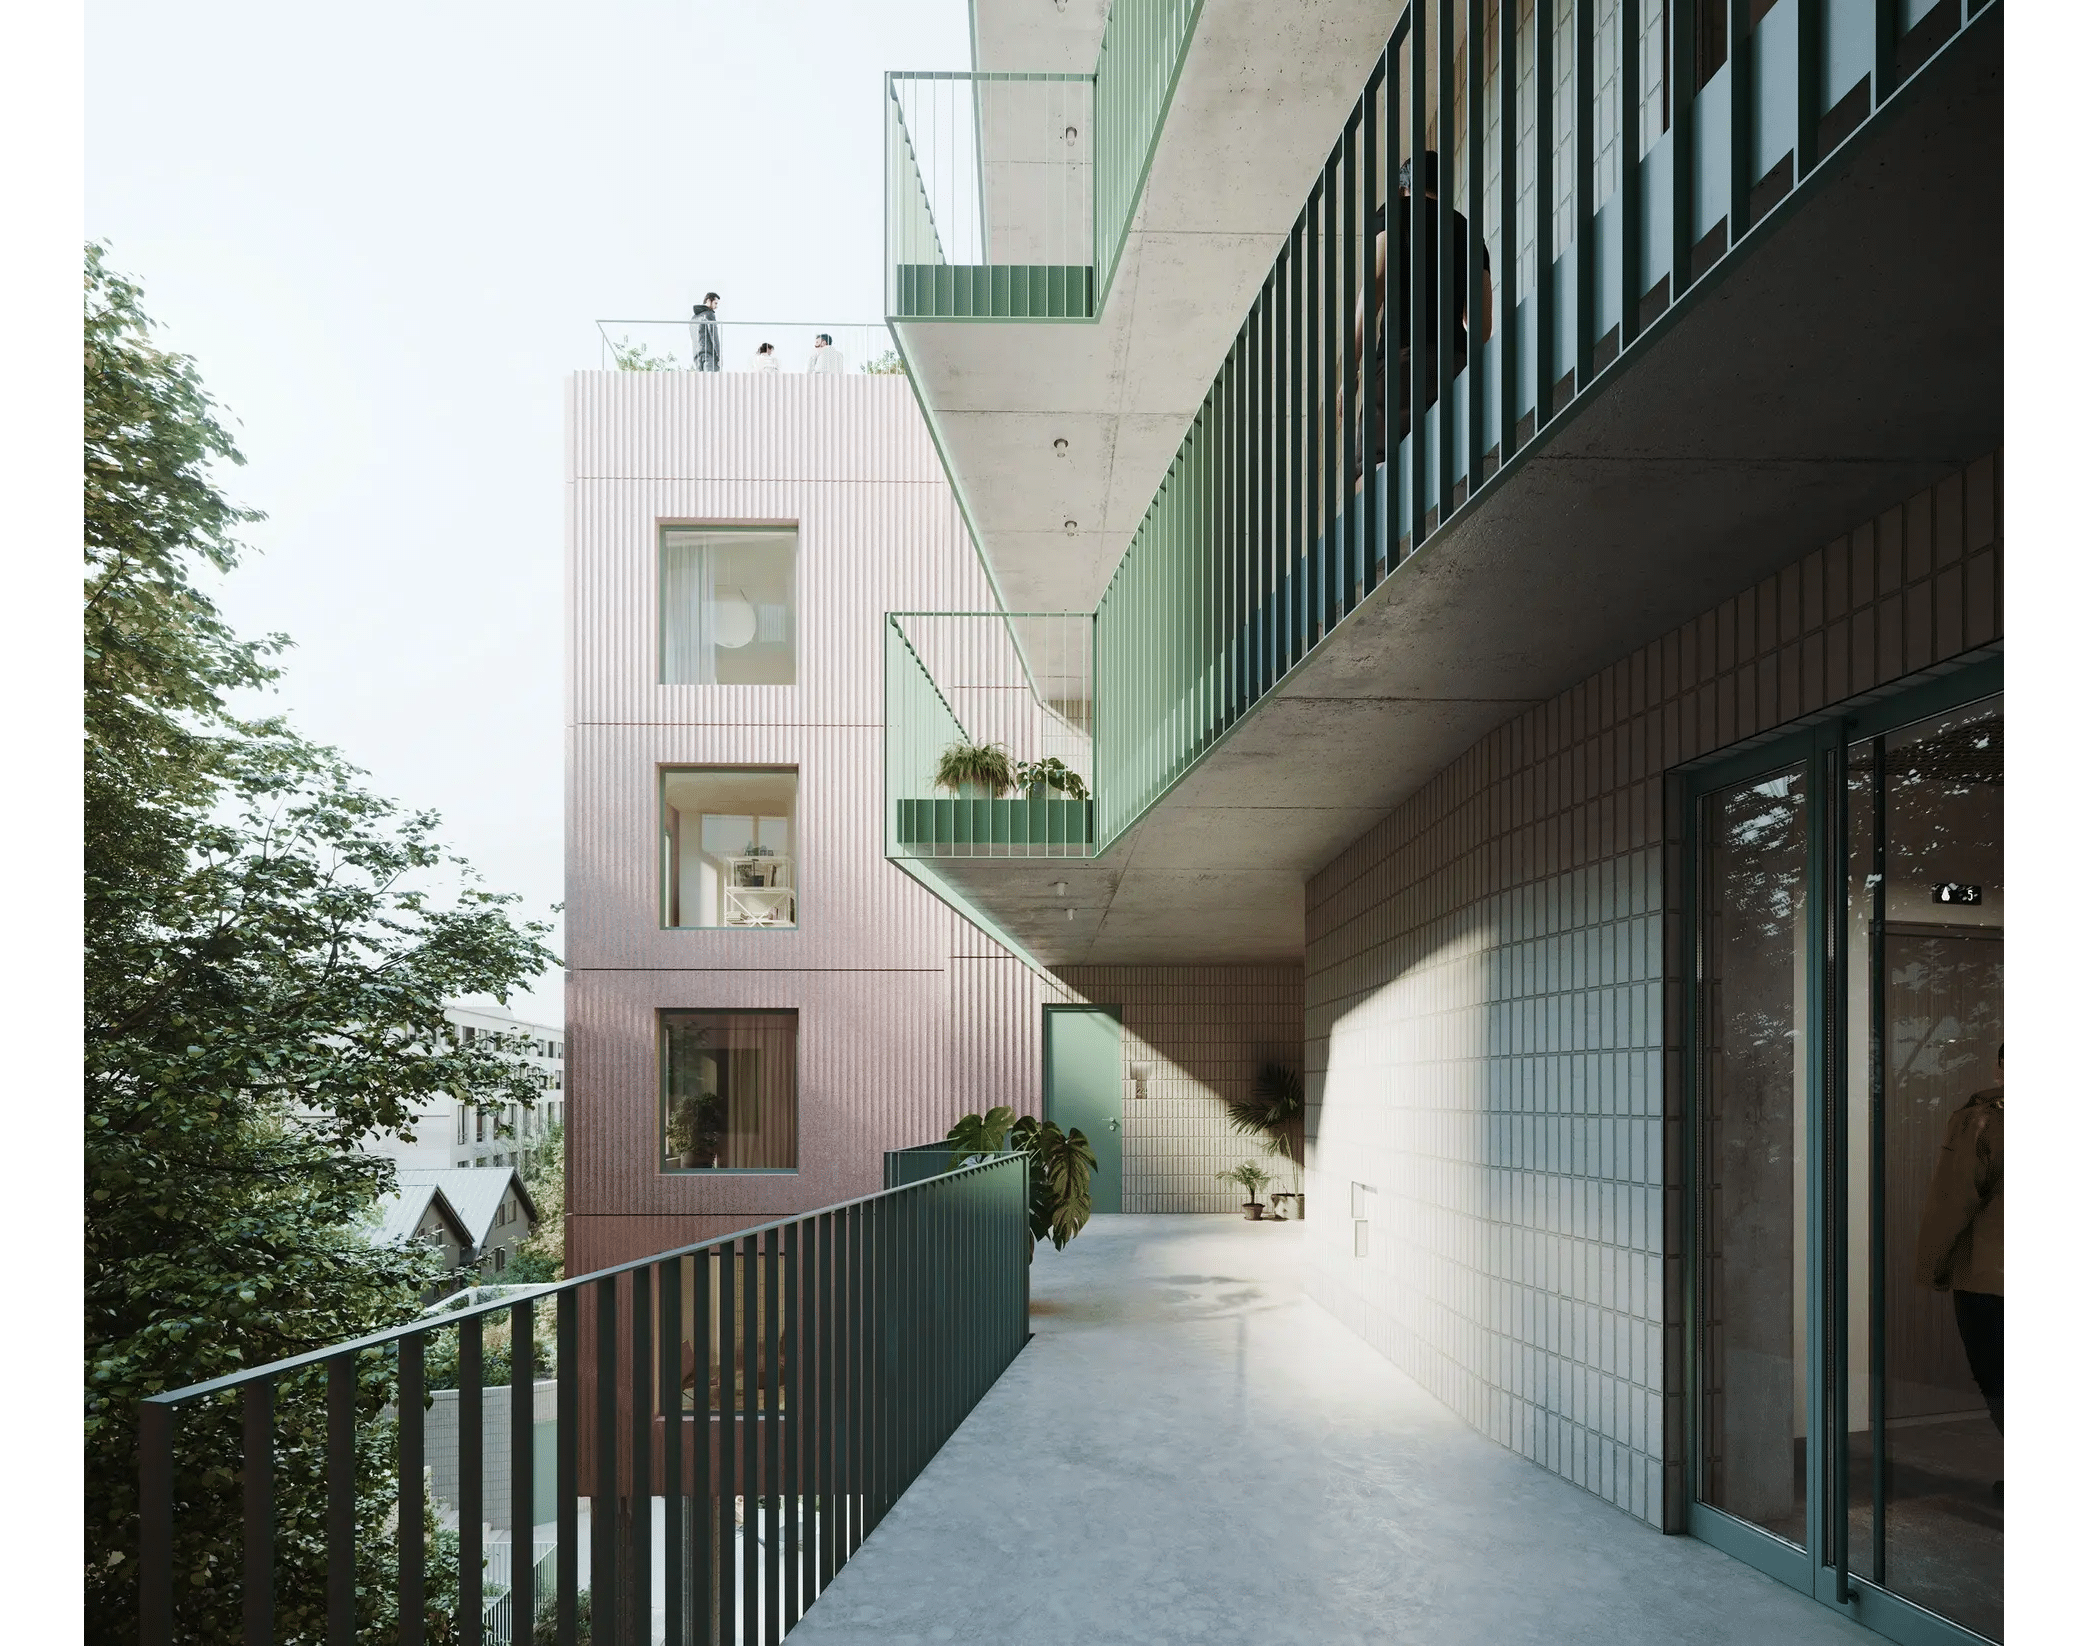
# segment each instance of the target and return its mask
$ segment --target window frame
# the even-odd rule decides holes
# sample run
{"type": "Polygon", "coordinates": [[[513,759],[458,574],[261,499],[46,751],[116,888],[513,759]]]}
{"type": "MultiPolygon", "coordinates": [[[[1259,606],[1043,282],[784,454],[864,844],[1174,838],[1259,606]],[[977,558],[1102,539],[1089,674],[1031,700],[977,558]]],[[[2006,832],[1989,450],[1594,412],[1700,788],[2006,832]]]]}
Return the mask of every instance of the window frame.
{"type": "Polygon", "coordinates": [[[673,924],[668,921],[669,893],[665,867],[656,861],[663,877],[655,884],[654,901],[657,930],[668,933],[714,935],[719,933],[793,935],[803,931],[805,906],[803,810],[804,772],[800,763],[770,762],[717,763],[713,762],[661,761],[653,769],[653,789],[655,828],[654,852],[657,859],[660,841],[668,834],[668,808],[665,791],[668,778],[674,774],[788,775],[793,781],[792,808],[789,819],[793,849],[791,859],[795,919],[788,924],[757,925],[701,925],[673,924]]]}
{"type": "Polygon", "coordinates": [[[655,1108],[654,1125],[656,1174],[664,1178],[701,1180],[713,1178],[798,1176],[803,1170],[803,1113],[799,1055],[803,1041],[802,1013],[798,1007],[738,1006],[673,1006],[654,1009],[655,1108]],[[787,1018],[791,1025],[791,1049],[790,1094],[793,1136],[793,1165],[782,1167],[681,1167],[667,1151],[667,1125],[669,1114],[669,1077],[667,1030],[671,1019],[721,1015],[787,1018]]]}
{"type": "Polygon", "coordinates": [[[795,690],[804,684],[805,650],[800,644],[801,624],[800,573],[804,548],[804,530],[799,519],[700,519],[657,516],[652,527],[652,605],[654,649],[651,673],[652,688],[664,691],[714,690],[722,686],[743,690],[795,690]],[[789,532],[794,539],[791,559],[790,602],[792,677],[788,683],[671,682],[665,679],[667,652],[667,611],[663,594],[666,536],[669,531],[770,533],[789,532]]]}

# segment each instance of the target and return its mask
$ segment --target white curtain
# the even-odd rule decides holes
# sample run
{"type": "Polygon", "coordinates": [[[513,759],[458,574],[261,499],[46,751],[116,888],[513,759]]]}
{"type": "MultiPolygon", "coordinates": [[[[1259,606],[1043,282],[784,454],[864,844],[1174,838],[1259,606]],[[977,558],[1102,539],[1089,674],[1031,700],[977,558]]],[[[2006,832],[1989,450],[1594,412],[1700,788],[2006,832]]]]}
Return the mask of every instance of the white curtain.
{"type": "Polygon", "coordinates": [[[663,535],[660,566],[661,636],[661,677],[664,684],[709,684],[717,682],[713,615],[715,595],[713,556],[701,533],[669,532],[663,535]]]}

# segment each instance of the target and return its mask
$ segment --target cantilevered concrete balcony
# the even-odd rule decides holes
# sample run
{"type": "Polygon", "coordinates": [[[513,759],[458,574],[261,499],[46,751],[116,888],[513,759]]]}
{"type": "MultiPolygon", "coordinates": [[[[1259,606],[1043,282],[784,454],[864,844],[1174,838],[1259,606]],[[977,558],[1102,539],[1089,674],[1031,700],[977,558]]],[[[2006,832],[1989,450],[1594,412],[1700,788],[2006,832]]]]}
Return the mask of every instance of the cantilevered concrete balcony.
{"type": "MultiPolygon", "coordinates": [[[[1781,0],[1748,26],[1746,9],[1675,7],[1664,53],[1600,53],[1594,8],[1536,7],[1537,28],[1500,30],[1498,6],[1419,0],[1398,15],[1331,145],[1300,182],[1261,276],[1093,611],[1093,841],[1085,861],[1045,878],[1026,860],[967,867],[967,902],[1047,964],[1274,958],[1303,952],[1303,880],[1485,734],[2001,445],[2001,10],[1996,4],[1781,0]],[[1454,233],[1387,238],[1384,310],[1373,293],[1378,227],[1406,210],[1393,179],[1412,154],[1436,154],[1454,233]],[[1721,19],[1719,39],[1695,39],[1698,18],[1721,19]]],[[[1018,499],[1056,472],[1045,431],[1009,396],[1058,369],[1060,333],[1030,330],[1030,359],[1006,358],[968,383],[980,427],[1011,443],[998,470],[943,442],[997,575],[1016,560],[978,498],[1018,499]]],[[[1285,127],[1249,66],[1231,92],[1242,144],[1285,127]]],[[[1050,588],[1075,588],[1089,554],[1068,527],[1050,588]]],[[[916,387],[940,418],[953,385],[924,370],[916,387]]],[[[1626,2],[1618,28],[1652,14],[1626,2]]]]}
{"type": "Polygon", "coordinates": [[[1063,1642],[1276,1642],[1312,1646],[1422,1640],[1437,1646],[1646,1646],[1875,1641],[1877,1637],[1702,1542],[1660,1534],[1640,1500],[1623,1509],[1480,1436],[1305,1294],[1304,1227],[1208,1216],[1097,1217],[1062,1254],[1041,1248],[1032,1267],[1032,1339],[792,1634],[802,1643],[989,1641],[1001,1646],[1062,1646],[1063,1642]]]}

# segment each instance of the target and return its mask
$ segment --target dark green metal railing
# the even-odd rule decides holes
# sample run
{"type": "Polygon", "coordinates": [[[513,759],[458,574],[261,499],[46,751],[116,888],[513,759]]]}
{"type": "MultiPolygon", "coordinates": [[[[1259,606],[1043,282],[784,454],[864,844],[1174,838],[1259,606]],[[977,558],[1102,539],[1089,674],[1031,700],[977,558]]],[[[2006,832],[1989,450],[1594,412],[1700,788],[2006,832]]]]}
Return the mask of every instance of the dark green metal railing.
{"type": "Polygon", "coordinates": [[[663,1516],[665,1637],[672,1643],[776,1642],[799,1619],[1027,1341],[1028,1269],[1026,1159],[1005,1155],[953,1170],[906,1186],[560,1283],[528,1295],[413,1323],[144,1400],[139,1409],[141,1632],[143,1646],[175,1646],[209,1630],[191,1574],[238,1572],[241,1639],[253,1646],[275,1641],[284,1605],[310,1610],[322,1592],[328,1646],[376,1636],[422,1646],[434,1627],[471,1646],[550,1618],[561,1646],[580,1639],[581,1501],[589,1503],[588,1587],[594,1646],[651,1646],[652,1515],[663,1516]],[[510,1521],[524,1548],[535,1520],[534,1389],[547,1350],[554,1363],[556,1554],[549,1596],[531,1559],[513,1560],[506,1594],[484,1593],[484,1373],[490,1328],[507,1333],[510,1521]],[[428,1531],[426,1390],[432,1357],[453,1355],[456,1363],[458,1491],[454,1569],[441,1568],[428,1531]]]}
{"type": "Polygon", "coordinates": [[[1428,539],[1511,475],[1575,398],[1595,392],[1643,333],[1768,219],[1775,207],[1962,30],[1999,20],[1992,0],[1782,0],[1756,19],[1754,0],[1671,0],[1658,86],[1644,84],[1638,41],[1657,0],[1615,0],[1613,70],[1598,86],[1595,6],[1535,0],[1532,28],[1502,27],[1499,0],[1414,0],[1387,43],[1094,615],[1096,851],[1105,850],[1428,539]],[[1436,155],[1445,232],[1400,235],[1399,166],[1416,155],[1436,155]],[[1526,115],[1532,132],[1560,134],[1531,157],[1519,152],[1526,115]],[[1388,258],[1380,313],[1376,262],[1381,226],[1388,258]]]}

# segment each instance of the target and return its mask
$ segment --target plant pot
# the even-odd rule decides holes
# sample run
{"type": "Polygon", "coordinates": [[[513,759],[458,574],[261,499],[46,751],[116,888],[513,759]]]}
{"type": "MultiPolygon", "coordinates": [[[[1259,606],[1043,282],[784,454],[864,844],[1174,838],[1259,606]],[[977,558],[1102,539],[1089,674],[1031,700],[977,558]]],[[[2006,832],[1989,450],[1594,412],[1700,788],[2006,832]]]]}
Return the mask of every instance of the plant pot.
{"type": "Polygon", "coordinates": [[[706,1163],[695,1153],[685,1153],[677,1156],[677,1164],[684,1169],[694,1169],[706,1163]]]}
{"type": "Polygon", "coordinates": [[[959,784],[957,790],[958,798],[969,800],[990,800],[999,798],[1001,791],[997,786],[986,782],[966,781],[959,784]]]}
{"type": "Polygon", "coordinates": [[[1251,1201],[1243,1204],[1243,1213],[1247,1220],[1256,1221],[1262,1220],[1265,1208],[1263,1203],[1251,1201]]]}

